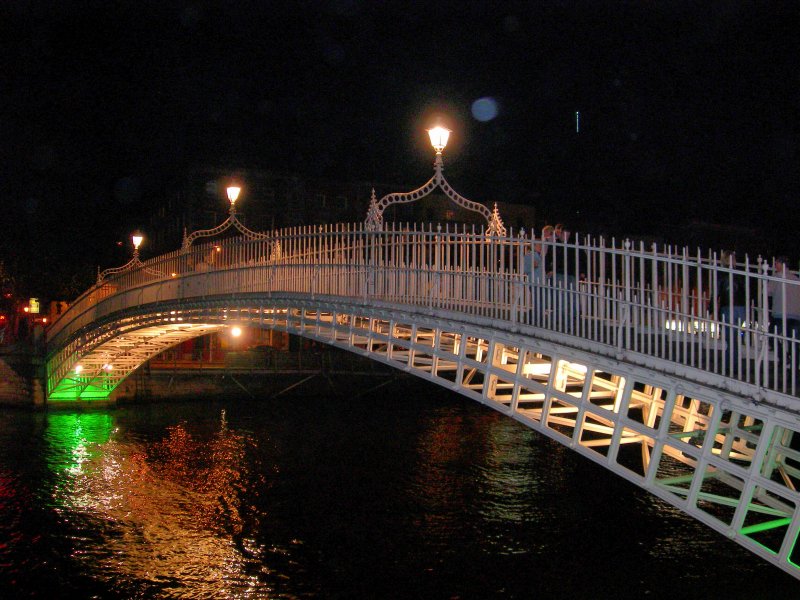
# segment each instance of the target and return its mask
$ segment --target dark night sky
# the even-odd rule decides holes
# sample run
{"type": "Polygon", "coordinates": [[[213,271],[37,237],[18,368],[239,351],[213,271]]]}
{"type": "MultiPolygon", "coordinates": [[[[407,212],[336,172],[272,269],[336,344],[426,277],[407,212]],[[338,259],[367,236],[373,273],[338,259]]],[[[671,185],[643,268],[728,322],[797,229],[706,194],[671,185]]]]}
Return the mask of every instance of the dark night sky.
{"type": "Polygon", "coordinates": [[[344,181],[395,182],[416,187],[431,174],[432,155],[423,132],[434,114],[444,115],[454,134],[444,156],[448,179],[465,197],[488,203],[497,200],[535,205],[539,222],[562,220],[581,230],[671,236],[682,230],[666,226],[700,221],[751,228],[770,243],[767,250],[798,254],[800,68],[800,3],[793,1],[670,1],[380,2],[353,0],[291,2],[237,1],[46,2],[9,0],[0,7],[0,84],[0,192],[4,201],[0,258],[21,282],[26,271],[61,282],[68,257],[78,271],[105,261],[114,242],[164,197],[165,185],[190,163],[245,164],[344,181]],[[498,116],[485,122],[473,117],[470,106],[481,97],[497,101],[498,116]],[[581,112],[581,132],[575,132],[575,111],[581,112]]]}

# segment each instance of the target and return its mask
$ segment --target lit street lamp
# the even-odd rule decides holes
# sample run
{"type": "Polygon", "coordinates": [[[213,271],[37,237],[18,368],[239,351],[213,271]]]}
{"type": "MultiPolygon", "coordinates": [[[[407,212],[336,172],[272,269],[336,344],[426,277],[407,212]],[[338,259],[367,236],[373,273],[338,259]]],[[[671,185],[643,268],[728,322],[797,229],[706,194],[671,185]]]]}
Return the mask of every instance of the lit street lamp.
{"type": "Polygon", "coordinates": [[[235,186],[229,186],[226,190],[228,198],[230,203],[230,211],[232,215],[235,211],[235,203],[239,196],[241,191],[241,187],[235,186]]]}
{"type": "Polygon", "coordinates": [[[386,208],[393,204],[414,202],[428,195],[438,187],[457,205],[468,210],[480,213],[486,220],[487,225],[486,234],[492,236],[506,236],[506,231],[499,213],[496,202],[491,212],[485,205],[467,199],[456,192],[446,180],[443,174],[443,160],[442,153],[448,142],[451,131],[441,126],[437,126],[427,130],[431,144],[436,152],[434,164],[434,175],[421,187],[410,192],[402,193],[391,193],[378,200],[373,189],[365,223],[368,231],[381,231],[383,226],[383,214],[386,208]]]}
{"type": "Polygon", "coordinates": [[[432,145],[436,151],[437,155],[441,155],[444,148],[446,147],[451,131],[441,126],[437,126],[428,130],[429,137],[432,145]]]}
{"type": "MultiPolygon", "coordinates": [[[[101,272],[98,266],[98,271],[97,284],[100,284],[106,278],[113,275],[117,275],[143,266],[139,256],[139,248],[145,237],[138,231],[131,234],[131,239],[134,249],[132,257],[130,261],[121,267],[107,269],[101,272]]],[[[160,275],[161,274],[147,269],[150,272],[160,275]]]]}
{"type": "Polygon", "coordinates": [[[144,239],[142,234],[137,231],[131,237],[132,242],[134,247],[134,257],[138,257],[139,251],[139,247],[144,239]]]}
{"type": "Polygon", "coordinates": [[[269,239],[272,237],[272,233],[259,233],[251,230],[241,223],[236,215],[236,202],[241,194],[242,188],[238,185],[231,185],[226,188],[227,198],[230,204],[228,218],[222,223],[214,228],[196,231],[188,235],[185,230],[182,247],[184,253],[189,251],[194,241],[200,238],[215,236],[223,232],[232,227],[239,231],[245,238],[250,240],[269,239]]]}

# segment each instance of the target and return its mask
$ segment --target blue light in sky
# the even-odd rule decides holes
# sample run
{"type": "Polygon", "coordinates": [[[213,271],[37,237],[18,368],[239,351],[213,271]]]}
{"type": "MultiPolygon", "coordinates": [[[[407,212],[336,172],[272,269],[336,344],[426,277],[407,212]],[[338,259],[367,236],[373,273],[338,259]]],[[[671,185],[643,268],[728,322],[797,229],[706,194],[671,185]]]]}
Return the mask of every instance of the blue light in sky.
{"type": "Polygon", "coordinates": [[[498,114],[498,104],[493,98],[487,97],[476,99],[472,104],[471,111],[474,118],[481,122],[486,122],[495,118],[498,114]]]}

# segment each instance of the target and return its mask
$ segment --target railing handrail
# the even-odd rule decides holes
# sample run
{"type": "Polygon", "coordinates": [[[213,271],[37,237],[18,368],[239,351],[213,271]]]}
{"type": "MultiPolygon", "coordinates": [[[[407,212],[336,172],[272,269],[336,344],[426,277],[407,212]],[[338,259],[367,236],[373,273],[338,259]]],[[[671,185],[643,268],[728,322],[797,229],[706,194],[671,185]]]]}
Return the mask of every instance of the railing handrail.
{"type": "MultiPolygon", "coordinates": [[[[754,381],[762,386],[766,379],[779,381],[783,391],[795,394],[795,375],[786,386],[787,374],[769,376],[768,369],[782,368],[786,360],[796,361],[796,342],[784,316],[780,329],[769,329],[769,292],[800,294],[800,281],[769,272],[770,265],[763,259],[724,264],[721,256],[711,251],[707,257],[686,248],[647,246],[642,242],[576,235],[574,241],[544,240],[533,235],[488,236],[474,227],[390,224],[381,231],[366,231],[362,223],[288,228],[268,233],[258,240],[233,237],[176,250],[141,262],[141,267],[114,274],[88,289],[50,326],[47,337],[50,344],[60,345],[93,320],[93,310],[120,294],[170,280],[180,281],[267,266],[278,272],[268,285],[286,285],[293,271],[317,278],[324,267],[330,277],[361,271],[364,282],[348,279],[358,290],[350,290],[352,296],[365,294],[378,299],[395,295],[400,270],[412,277],[464,277],[473,282],[468,285],[497,286],[492,295],[480,296],[481,310],[516,322],[646,353],[665,360],[677,360],[670,352],[678,352],[682,360],[695,351],[708,354],[702,361],[691,354],[695,364],[732,378],[742,375],[734,368],[719,369],[719,355],[740,362],[740,354],[724,341],[749,336],[744,343],[749,368],[755,368],[754,381]],[[746,325],[725,321],[721,314],[732,310],[732,291],[727,300],[718,298],[723,280],[744,280],[749,303],[746,325]],[[550,263],[554,273],[526,272],[527,255],[540,249],[540,264],[550,263]],[[603,317],[605,329],[584,329],[588,320],[603,317]],[[665,324],[676,329],[674,335],[656,331],[665,324]],[[652,335],[663,347],[648,350],[652,335]],[[513,310],[504,305],[515,294],[517,305],[513,310]],[[369,285],[386,285],[387,290],[369,289],[369,285]],[[518,286],[509,291],[501,286],[518,286]],[[531,314],[516,315],[523,309],[531,314]]],[[[424,281],[425,289],[403,289],[403,301],[439,306],[450,298],[431,298],[433,284],[424,281]]],[[[450,295],[467,297],[478,293],[465,288],[450,295]]],[[[348,292],[335,285],[338,294],[348,292]]]]}

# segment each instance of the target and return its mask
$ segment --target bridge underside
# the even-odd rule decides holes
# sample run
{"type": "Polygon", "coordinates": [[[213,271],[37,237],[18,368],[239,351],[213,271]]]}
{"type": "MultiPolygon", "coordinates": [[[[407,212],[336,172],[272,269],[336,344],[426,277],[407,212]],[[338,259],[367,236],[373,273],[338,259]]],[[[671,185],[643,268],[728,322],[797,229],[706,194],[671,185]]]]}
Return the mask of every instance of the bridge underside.
{"type": "Polygon", "coordinates": [[[83,333],[48,361],[49,400],[106,398],[129,373],[158,353],[187,339],[237,325],[281,330],[338,346],[404,370],[483,403],[560,442],[649,491],[729,537],[799,579],[800,551],[796,544],[800,527],[800,440],[798,421],[746,398],[536,337],[534,332],[512,332],[460,320],[384,307],[333,300],[285,297],[219,301],[193,305],[177,302],[153,312],[144,306],[83,333]]]}
{"type": "Polygon", "coordinates": [[[49,378],[48,401],[105,400],[126,377],[151,358],[180,343],[221,329],[222,325],[207,323],[196,323],[186,324],[178,321],[175,316],[164,318],[159,316],[156,323],[128,329],[119,335],[109,338],[99,338],[94,346],[88,345],[66,357],[68,370],[59,381],[49,378]]]}

